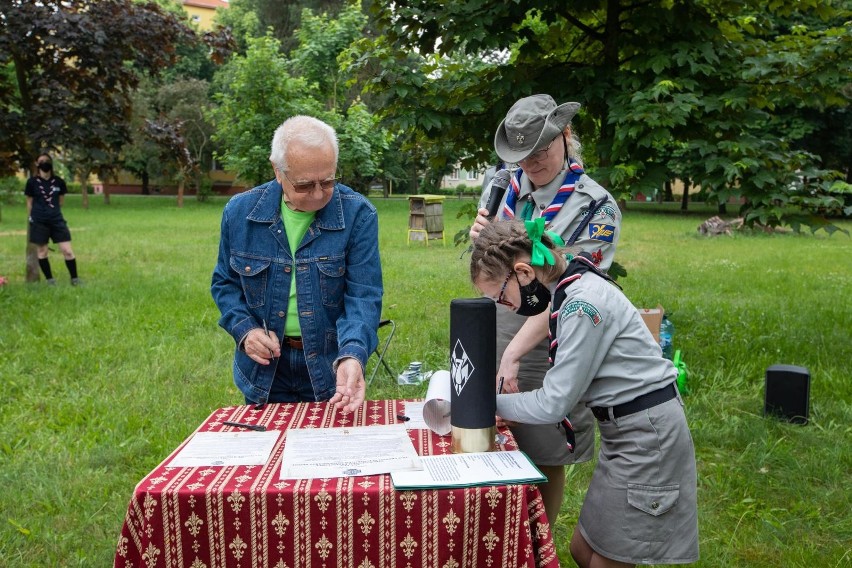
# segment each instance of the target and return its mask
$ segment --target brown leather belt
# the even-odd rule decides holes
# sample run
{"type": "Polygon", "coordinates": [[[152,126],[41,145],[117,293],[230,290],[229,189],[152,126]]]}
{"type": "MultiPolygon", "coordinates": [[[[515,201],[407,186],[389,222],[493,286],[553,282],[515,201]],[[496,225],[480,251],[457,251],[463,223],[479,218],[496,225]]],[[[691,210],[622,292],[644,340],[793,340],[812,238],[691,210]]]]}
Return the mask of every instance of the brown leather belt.
{"type": "Polygon", "coordinates": [[[296,349],[300,350],[303,349],[303,345],[302,338],[300,337],[284,336],[283,344],[287,346],[292,349],[296,349]]]}

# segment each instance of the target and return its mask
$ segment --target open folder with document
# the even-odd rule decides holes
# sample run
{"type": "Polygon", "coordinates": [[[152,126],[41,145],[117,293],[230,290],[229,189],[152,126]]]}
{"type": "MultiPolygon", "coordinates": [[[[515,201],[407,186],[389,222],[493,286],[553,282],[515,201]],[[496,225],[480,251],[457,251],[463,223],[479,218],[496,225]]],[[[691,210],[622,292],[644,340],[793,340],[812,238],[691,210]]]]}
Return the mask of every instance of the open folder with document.
{"type": "Polygon", "coordinates": [[[505,485],[541,483],[546,481],[545,477],[522,451],[498,451],[496,452],[467,453],[425,456],[419,458],[423,469],[418,471],[391,471],[391,477],[396,490],[464,487],[486,485],[505,485]]]}

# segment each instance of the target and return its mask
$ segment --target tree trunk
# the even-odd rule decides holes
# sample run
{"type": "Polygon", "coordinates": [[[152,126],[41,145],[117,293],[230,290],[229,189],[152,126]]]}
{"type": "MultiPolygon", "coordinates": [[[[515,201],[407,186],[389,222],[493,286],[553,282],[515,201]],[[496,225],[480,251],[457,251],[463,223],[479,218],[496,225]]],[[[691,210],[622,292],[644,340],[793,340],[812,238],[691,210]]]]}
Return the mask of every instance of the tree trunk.
{"type": "Polygon", "coordinates": [[[720,202],[718,206],[718,211],[719,215],[726,215],[727,213],[726,207],[726,203],[724,202],[720,202]]]}
{"type": "Polygon", "coordinates": [[[89,175],[91,170],[87,168],[81,172],[81,183],[82,205],[84,209],[88,210],[89,206],[88,187],[88,181],[89,175]]]}
{"type": "Polygon", "coordinates": [[[26,246],[26,265],[25,282],[38,282],[40,279],[40,274],[37,253],[37,248],[34,244],[30,242],[29,233],[29,223],[27,223],[26,246]]]}
{"type": "Polygon", "coordinates": [[[672,183],[670,179],[666,179],[665,186],[664,201],[673,201],[672,183]]]}
{"type": "MultiPolygon", "coordinates": [[[[40,278],[40,272],[37,254],[37,248],[34,244],[30,242],[30,224],[28,221],[27,223],[25,257],[26,257],[25,281],[29,283],[32,282],[38,282],[40,278]]],[[[34,169],[29,175],[34,175],[34,169]]]]}
{"type": "Polygon", "coordinates": [[[177,196],[177,206],[182,209],[183,206],[184,190],[184,180],[185,179],[181,178],[178,183],[177,196]]]}
{"type": "Polygon", "coordinates": [[[141,176],[142,186],[142,195],[150,195],[149,180],[149,175],[147,170],[143,171],[141,176]]]}
{"type": "Polygon", "coordinates": [[[691,181],[686,178],[683,182],[684,186],[684,190],[682,198],[680,210],[685,213],[688,209],[689,190],[691,186],[691,181]]]}

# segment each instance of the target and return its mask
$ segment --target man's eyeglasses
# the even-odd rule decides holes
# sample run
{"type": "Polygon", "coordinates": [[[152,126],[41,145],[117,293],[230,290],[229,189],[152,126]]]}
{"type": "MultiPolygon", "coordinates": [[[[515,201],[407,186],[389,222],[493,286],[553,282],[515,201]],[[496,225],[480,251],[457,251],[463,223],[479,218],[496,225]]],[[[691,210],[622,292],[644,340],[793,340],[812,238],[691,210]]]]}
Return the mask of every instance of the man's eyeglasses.
{"type": "Polygon", "coordinates": [[[322,190],[327,190],[332,189],[337,182],[339,178],[335,177],[328,178],[324,180],[296,182],[294,182],[287,176],[286,172],[281,171],[282,174],[293,187],[296,193],[308,193],[312,191],[319,185],[322,190]]]}
{"type": "Polygon", "coordinates": [[[495,301],[496,303],[507,306],[507,307],[514,308],[514,305],[504,299],[505,292],[509,281],[514,271],[510,271],[505,280],[503,284],[497,299],[495,301]]]}

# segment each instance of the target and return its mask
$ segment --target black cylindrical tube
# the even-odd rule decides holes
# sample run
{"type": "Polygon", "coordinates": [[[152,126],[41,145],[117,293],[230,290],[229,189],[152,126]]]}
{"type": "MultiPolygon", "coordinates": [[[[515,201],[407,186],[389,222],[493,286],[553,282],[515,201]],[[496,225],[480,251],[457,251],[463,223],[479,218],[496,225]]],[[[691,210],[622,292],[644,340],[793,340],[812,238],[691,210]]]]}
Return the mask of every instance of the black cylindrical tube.
{"type": "Polygon", "coordinates": [[[493,448],[495,429],[496,395],[495,381],[496,369],[496,305],[489,298],[452,299],[450,309],[450,370],[452,384],[451,399],[451,424],[453,428],[453,450],[458,452],[475,451],[487,451],[493,448]]]}

